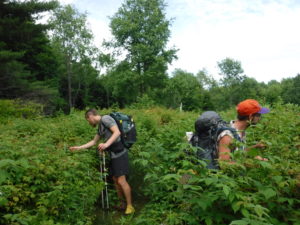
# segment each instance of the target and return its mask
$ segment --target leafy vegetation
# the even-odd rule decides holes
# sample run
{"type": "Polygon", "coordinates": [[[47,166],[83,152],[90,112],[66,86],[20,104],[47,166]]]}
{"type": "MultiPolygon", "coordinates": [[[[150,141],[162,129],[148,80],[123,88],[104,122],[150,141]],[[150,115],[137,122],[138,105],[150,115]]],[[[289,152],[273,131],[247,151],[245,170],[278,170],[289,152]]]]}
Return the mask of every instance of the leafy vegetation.
{"type": "Polygon", "coordinates": [[[55,118],[24,119],[20,118],[10,118],[6,125],[1,124],[0,165],[0,207],[1,209],[0,224],[91,224],[92,218],[90,217],[93,209],[93,205],[97,198],[102,187],[102,183],[97,170],[97,162],[94,151],[89,151],[76,154],[71,154],[67,147],[71,143],[76,141],[90,138],[91,134],[91,130],[82,119],[83,115],[80,113],[73,114],[68,117],[62,116],[55,118]]]}
{"type": "Polygon", "coordinates": [[[67,146],[84,143],[93,137],[94,132],[84,120],[82,110],[88,107],[111,108],[101,112],[105,113],[125,107],[124,111],[136,119],[138,131],[138,141],[130,152],[132,163],[132,178],[134,190],[149,200],[138,216],[120,219],[123,224],[299,224],[300,170],[299,164],[300,138],[299,134],[300,96],[300,73],[292,78],[261,83],[243,73],[242,63],[234,59],[226,58],[217,63],[221,75],[220,82],[204,69],[195,74],[177,68],[170,77],[167,73],[168,66],[176,57],[176,47],[167,48],[172,20],[166,19],[164,0],[126,0],[111,18],[112,39],[102,44],[110,53],[101,52],[93,44],[93,35],[88,26],[86,15],[81,13],[72,5],[61,6],[55,1],[21,1],[5,0],[0,2],[0,183],[0,223],[9,225],[30,224],[56,225],[69,224],[92,224],[94,207],[103,185],[97,169],[98,163],[94,150],[71,154],[67,146]],[[196,160],[193,156],[194,149],[186,143],[184,136],[186,131],[192,131],[197,114],[204,110],[222,110],[226,120],[235,118],[235,111],[227,110],[245,98],[254,98],[270,106],[272,110],[257,126],[249,129],[247,144],[251,145],[260,140],[268,146],[259,153],[270,160],[266,162],[254,160],[258,150],[254,149],[248,153],[236,152],[232,156],[237,163],[233,165],[224,164],[221,171],[211,171],[204,168],[204,163],[196,160]],[[38,23],[43,12],[52,12],[51,20],[44,24],[38,23]],[[176,111],[181,105],[184,112],[176,111]],[[62,115],[62,111],[70,116],[62,115]],[[51,118],[44,115],[57,116],[51,118]]]}
{"type": "MultiPolygon", "coordinates": [[[[299,130],[299,107],[295,105],[284,105],[278,104],[272,108],[272,113],[264,117],[261,124],[249,129],[246,143],[250,146],[257,141],[263,141],[268,147],[260,152],[256,149],[248,153],[236,152],[233,157],[237,163],[233,165],[224,164],[221,171],[211,171],[203,168],[203,162],[194,163],[194,158],[186,154],[183,150],[194,151],[182,139],[184,132],[189,130],[195,119],[185,114],[185,120],[181,120],[177,115],[170,124],[164,124],[153,133],[148,133],[149,140],[142,140],[147,143],[137,151],[133,161],[144,174],[145,184],[144,193],[149,197],[150,201],[139,216],[134,220],[134,224],[273,224],[298,224],[300,217],[298,209],[300,205],[299,197],[300,175],[299,161],[300,157],[299,145],[300,141],[299,130]],[[269,162],[260,161],[253,159],[256,154],[261,154],[269,159],[269,162]]],[[[222,115],[229,121],[229,116],[233,112],[228,112],[222,115]]]]}
{"type": "MultiPolygon", "coordinates": [[[[148,200],[139,214],[133,217],[122,217],[120,223],[125,224],[276,224],[297,224],[300,218],[299,209],[300,166],[299,106],[279,104],[272,106],[270,114],[266,115],[256,127],[249,128],[247,138],[248,146],[260,141],[267,145],[266,149],[260,150],[259,154],[269,159],[268,162],[255,160],[253,156],[259,152],[255,149],[248,153],[238,152],[232,155],[237,164],[233,165],[224,164],[221,171],[211,171],[204,168],[204,162],[198,161],[192,156],[193,148],[188,145],[184,136],[186,131],[192,131],[197,114],[192,112],[182,112],[160,108],[143,106],[142,101],[138,107],[122,111],[133,116],[137,124],[138,134],[138,141],[130,151],[133,190],[148,200]]],[[[13,117],[9,118],[6,123],[1,125],[0,162],[0,200],[1,224],[92,224],[94,207],[103,185],[97,170],[98,164],[94,149],[71,153],[66,146],[82,143],[92,138],[95,131],[84,121],[84,113],[74,111],[68,116],[61,115],[55,118],[47,118],[43,117],[28,119],[13,117]]],[[[229,120],[234,118],[234,110],[222,112],[223,119],[229,120]]],[[[112,110],[105,110],[101,113],[107,113],[112,110]]],[[[110,191],[111,197],[116,196],[110,191]]]]}

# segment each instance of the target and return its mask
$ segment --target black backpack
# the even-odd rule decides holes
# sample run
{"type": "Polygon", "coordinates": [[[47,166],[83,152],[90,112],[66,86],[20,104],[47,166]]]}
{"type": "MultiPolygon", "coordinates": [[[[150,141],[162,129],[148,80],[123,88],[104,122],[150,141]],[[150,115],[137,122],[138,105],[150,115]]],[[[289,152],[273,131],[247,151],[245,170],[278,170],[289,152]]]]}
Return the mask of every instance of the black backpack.
{"type": "Polygon", "coordinates": [[[109,114],[116,122],[121,133],[121,141],[125,148],[129,149],[137,140],[137,136],[136,127],[134,122],[131,116],[128,115],[120,112],[113,112],[109,114]]]}
{"type": "Polygon", "coordinates": [[[201,159],[207,162],[207,169],[219,169],[218,160],[217,162],[218,156],[217,139],[220,133],[226,130],[231,131],[237,141],[242,141],[234,128],[229,127],[229,124],[222,120],[218,113],[211,111],[207,111],[202,113],[199,118],[195,122],[195,132],[189,141],[191,145],[197,148],[197,152],[196,155],[198,159],[201,159]]]}

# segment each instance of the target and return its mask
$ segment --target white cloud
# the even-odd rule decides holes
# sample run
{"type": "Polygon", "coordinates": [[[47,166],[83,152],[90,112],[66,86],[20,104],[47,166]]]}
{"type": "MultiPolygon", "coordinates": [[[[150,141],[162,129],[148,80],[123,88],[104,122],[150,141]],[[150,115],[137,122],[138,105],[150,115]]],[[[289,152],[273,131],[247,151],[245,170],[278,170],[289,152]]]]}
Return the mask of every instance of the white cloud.
{"type": "Polygon", "coordinates": [[[282,77],[293,76],[300,72],[297,61],[300,61],[300,33],[298,29],[300,18],[300,10],[298,6],[293,8],[276,1],[269,1],[268,5],[258,0],[249,2],[243,1],[196,1],[180,0],[181,11],[187,13],[182,13],[173,11],[173,15],[179,13],[175,16],[179,25],[181,20],[185,20],[186,26],[175,27],[171,41],[181,49],[178,53],[179,60],[172,65],[172,69],[178,67],[194,73],[205,67],[216,76],[218,72],[216,68],[217,62],[228,57],[241,61],[246,74],[260,81],[268,81],[272,79],[280,80],[282,77]],[[187,14],[189,19],[183,17],[187,14]]]}
{"type": "Polygon", "coordinates": [[[100,48],[101,45],[104,39],[109,40],[112,36],[108,26],[107,25],[104,21],[98,20],[94,18],[89,18],[88,21],[89,22],[91,26],[91,30],[93,31],[94,36],[94,40],[97,47],[100,48]]]}
{"type": "MultiPolygon", "coordinates": [[[[249,76],[253,77],[259,81],[268,81],[272,79],[280,80],[280,78],[294,76],[300,72],[299,64],[300,58],[300,32],[298,28],[300,19],[300,2],[292,0],[250,0],[166,0],[167,5],[167,18],[175,18],[171,30],[171,36],[169,46],[174,46],[180,49],[178,53],[178,60],[173,62],[169,70],[171,73],[174,68],[180,68],[196,74],[201,69],[205,67],[210,73],[218,77],[217,62],[227,57],[230,57],[240,61],[245,72],[249,76]]],[[[89,11],[88,19],[94,34],[97,46],[101,43],[104,38],[108,40],[111,36],[109,28],[109,21],[108,16],[112,16],[118,9],[124,1],[118,0],[65,0],[62,2],[72,3],[81,11],[89,11]]]]}

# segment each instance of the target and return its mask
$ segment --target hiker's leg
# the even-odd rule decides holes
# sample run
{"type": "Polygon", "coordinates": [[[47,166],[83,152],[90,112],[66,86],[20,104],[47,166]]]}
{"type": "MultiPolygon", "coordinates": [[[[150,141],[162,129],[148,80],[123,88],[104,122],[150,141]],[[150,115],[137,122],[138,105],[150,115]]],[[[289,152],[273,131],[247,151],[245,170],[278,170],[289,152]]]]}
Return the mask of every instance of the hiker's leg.
{"type": "Polygon", "coordinates": [[[126,206],[125,197],[123,193],[123,191],[121,187],[117,182],[117,178],[114,176],[113,175],[113,179],[116,191],[117,191],[118,199],[119,197],[120,203],[117,205],[113,207],[118,210],[122,210],[126,209],[126,206]]]}
{"type": "Polygon", "coordinates": [[[118,184],[117,179],[114,175],[113,178],[114,183],[117,193],[118,196],[121,201],[124,197],[123,191],[120,185],[118,184]]]}
{"type": "Polygon", "coordinates": [[[130,214],[134,213],[135,210],[133,206],[132,207],[131,188],[126,179],[126,175],[130,174],[129,173],[129,169],[128,152],[126,152],[120,157],[116,158],[112,160],[113,168],[113,175],[116,179],[117,188],[118,187],[120,187],[123,196],[125,197],[127,205],[125,212],[125,214],[130,214]]]}
{"type": "Polygon", "coordinates": [[[117,183],[121,188],[125,197],[127,205],[128,207],[128,205],[132,205],[131,190],[131,188],[126,179],[126,176],[124,175],[117,177],[117,183]]]}

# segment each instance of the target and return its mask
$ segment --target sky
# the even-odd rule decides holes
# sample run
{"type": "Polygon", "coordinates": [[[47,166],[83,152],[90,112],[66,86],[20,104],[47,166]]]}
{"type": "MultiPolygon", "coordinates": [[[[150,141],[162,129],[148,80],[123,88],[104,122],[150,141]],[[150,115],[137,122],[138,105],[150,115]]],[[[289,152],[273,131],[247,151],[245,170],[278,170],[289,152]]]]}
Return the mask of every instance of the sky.
{"type": "MultiPolygon", "coordinates": [[[[166,19],[174,18],[170,28],[171,34],[168,45],[180,49],[177,53],[178,59],[168,66],[170,75],[176,67],[194,74],[205,68],[216,80],[220,78],[217,63],[228,57],[241,62],[245,75],[255,78],[258,82],[267,82],[271,80],[281,81],[283,78],[294,77],[300,72],[300,0],[165,0],[166,6],[166,19]]],[[[100,47],[103,39],[108,40],[112,38],[109,26],[110,19],[117,11],[124,1],[120,0],[59,0],[63,4],[73,4],[79,11],[89,13],[87,18],[95,38],[95,44],[100,47]]]]}

